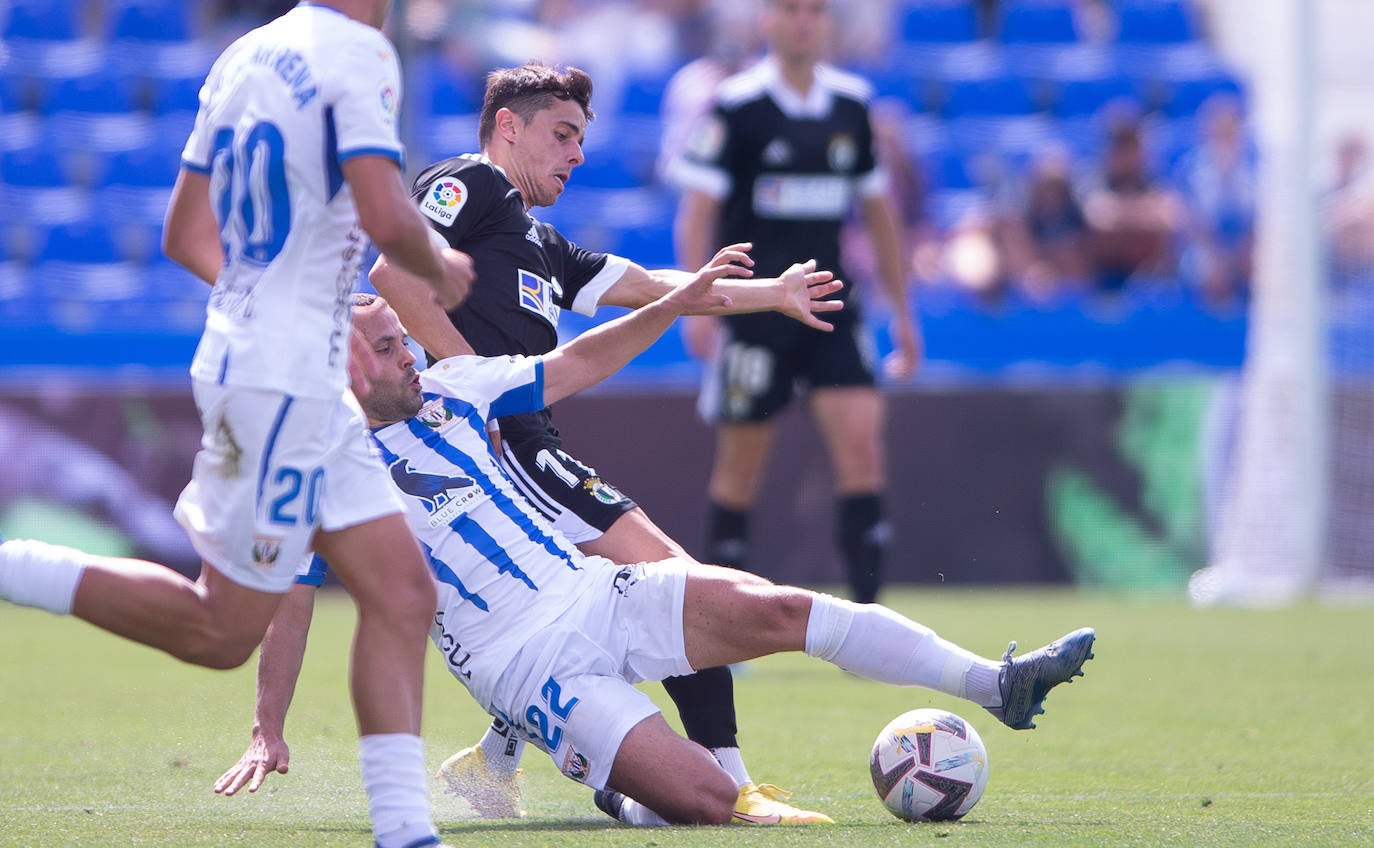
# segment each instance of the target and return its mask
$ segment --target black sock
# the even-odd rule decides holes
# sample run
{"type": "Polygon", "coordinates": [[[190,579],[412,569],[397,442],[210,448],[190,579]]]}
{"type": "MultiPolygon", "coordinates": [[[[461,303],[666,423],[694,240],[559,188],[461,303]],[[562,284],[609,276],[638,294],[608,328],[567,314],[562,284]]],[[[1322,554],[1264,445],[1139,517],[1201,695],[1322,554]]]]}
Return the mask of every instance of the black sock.
{"type": "Polygon", "coordinates": [[[736,717],[733,696],[733,678],[728,666],[721,666],[701,670],[691,675],[672,677],[662,680],[665,690],[676,706],[686,735],[689,739],[706,748],[738,747],[736,717]]]}
{"type": "Polygon", "coordinates": [[[857,603],[871,603],[876,600],[881,580],[883,557],[890,533],[885,521],[881,499],[877,493],[841,497],[837,504],[837,517],[839,544],[847,566],[853,599],[857,603]]]}
{"type": "Polygon", "coordinates": [[[707,526],[707,555],[704,562],[740,569],[746,569],[748,546],[748,529],[750,514],[746,511],[734,510],[712,502],[709,509],[707,526]]]}

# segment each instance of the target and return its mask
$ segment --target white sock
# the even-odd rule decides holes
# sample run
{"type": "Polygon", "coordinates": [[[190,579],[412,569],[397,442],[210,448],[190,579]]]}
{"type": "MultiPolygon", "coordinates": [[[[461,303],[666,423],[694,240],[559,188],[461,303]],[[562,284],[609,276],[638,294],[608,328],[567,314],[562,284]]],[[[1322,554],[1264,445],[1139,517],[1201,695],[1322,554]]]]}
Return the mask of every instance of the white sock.
{"type": "Polygon", "coordinates": [[[76,549],[30,540],[12,540],[0,544],[0,598],[20,605],[39,608],[60,615],[70,614],[76,588],[90,555],[76,549]]]}
{"type": "Polygon", "coordinates": [[[897,685],[920,686],[970,700],[982,706],[1000,706],[1000,694],[997,684],[1000,663],[980,657],[941,638],[932,630],[878,604],[860,604],[818,593],[813,600],[805,641],[805,652],[866,678],[897,685]]]}
{"type": "Polygon", "coordinates": [[[734,780],[739,788],[751,783],[753,783],[743,762],[741,752],[738,747],[709,748],[710,752],[717,761],[734,780]]]}
{"type": "Polygon", "coordinates": [[[431,819],[422,740],[417,735],[400,733],[366,735],[360,738],[359,747],[363,785],[369,801],[369,810],[377,848],[402,848],[426,844],[425,840],[437,840],[437,832],[431,819]]]}
{"type": "Polygon", "coordinates": [[[666,826],[671,825],[668,821],[647,807],[631,798],[625,796],[619,812],[619,819],[624,823],[634,826],[666,826]]]}
{"type": "Polygon", "coordinates": [[[477,745],[484,751],[488,770],[496,774],[507,775],[515,774],[527,743],[512,732],[508,724],[498,718],[493,720],[477,745]]]}

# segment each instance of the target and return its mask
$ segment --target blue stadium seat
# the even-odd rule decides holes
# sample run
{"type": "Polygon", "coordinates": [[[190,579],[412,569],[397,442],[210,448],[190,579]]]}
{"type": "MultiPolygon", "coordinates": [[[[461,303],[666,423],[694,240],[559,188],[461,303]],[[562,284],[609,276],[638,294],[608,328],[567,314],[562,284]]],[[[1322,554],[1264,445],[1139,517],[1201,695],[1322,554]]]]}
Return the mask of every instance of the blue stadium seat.
{"type": "Polygon", "coordinates": [[[6,189],[23,188],[58,188],[69,186],[68,174],[62,155],[51,145],[44,144],[0,151],[0,185],[6,189]]]}
{"type": "Polygon", "coordinates": [[[1078,41],[1077,24],[1072,6],[1066,2],[1004,2],[997,28],[998,39],[1007,45],[1039,45],[1070,44],[1078,41]]]}
{"type": "Polygon", "coordinates": [[[107,11],[106,36],[109,40],[138,43],[149,42],[159,43],[183,41],[191,37],[191,27],[188,12],[188,4],[179,0],[115,0],[107,11]]]}
{"type": "Polygon", "coordinates": [[[120,261],[121,253],[113,230],[102,220],[87,217],[74,221],[50,226],[41,236],[41,242],[36,258],[38,262],[66,262],[86,264],[105,264],[120,261]]]}
{"type": "Polygon", "coordinates": [[[80,34],[77,4],[60,0],[10,0],[8,17],[0,36],[4,41],[34,41],[51,42],[76,40],[80,34]]]}
{"type": "Polygon", "coordinates": [[[923,157],[924,163],[923,169],[932,190],[965,190],[974,188],[976,184],[964,154],[956,150],[932,151],[923,157]]]}
{"type": "Polygon", "coordinates": [[[134,109],[134,86],[133,81],[107,68],[98,71],[57,81],[43,104],[43,110],[50,118],[53,134],[61,146],[72,148],[85,148],[108,151],[132,149],[148,142],[152,133],[149,116],[134,109]]]}
{"type": "Polygon", "coordinates": [[[1180,0],[1123,0],[1117,7],[1118,23],[1117,42],[1124,45],[1151,45],[1182,44],[1199,40],[1200,33],[1191,4],[1180,0]]]}
{"type": "Polygon", "coordinates": [[[480,112],[481,104],[480,78],[455,68],[443,56],[429,55],[417,60],[413,65],[418,71],[410,77],[418,82],[415,102],[423,108],[419,119],[424,120],[428,115],[449,116],[480,112]]]}
{"type": "Polygon", "coordinates": [[[1205,101],[1218,94],[1228,94],[1243,99],[1244,91],[1239,81],[1228,75],[1217,75],[1198,79],[1182,80],[1161,88],[1162,100],[1158,105],[1165,116],[1172,118],[1180,118],[1194,115],[1205,101]]]}
{"type": "Polygon", "coordinates": [[[947,118],[1030,115],[1039,109],[1030,81],[1014,76],[999,76],[986,79],[954,81],[947,84],[941,112],[947,118]]]}
{"type": "Polygon", "coordinates": [[[661,114],[662,96],[671,75],[653,74],[646,75],[632,74],[625,82],[618,109],[619,114],[644,115],[657,117],[661,114]]]}
{"type": "Polygon", "coordinates": [[[625,157],[615,155],[613,151],[605,151],[598,155],[589,155],[586,162],[572,171],[570,186],[577,188],[631,188],[645,184],[645,175],[636,173],[630,166],[625,157]]]}
{"type": "Polygon", "coordinates": [[[952,43],[973,41],[979,37],[977,14],[972,3],[946,0],[909,0],[899,13],[901,17],[899,31],[901,40],[907,44],[952,43]]]}
{"type": "Polygon", "coordinates": [[[191,76],[182,76],[145,80],[142,87],[146,104],[152,113],[157,116],[178,112],[196,113],[199,105],[198,96],[204,81],[204,74],[191,76]]]}
{"type": "Polygon", "coordinates": [[[1056,117],[1067,119],[1095,116],[1110,104],[1122,101],[1143,104],[1141,92],[1133,79],[1122,75],[1114,75],[1109,77],[1065,80],[1057,84],[1051,110],[1056,117]]]}
{"type": "Polygon", "coordinates": [[[132,89],[129,79],[105,69],[97,72],[56,80],[44,100],[42,110],[47,113],[72,112],[98,114],[113,114],[127,112],[133,108],[132,89]]]}

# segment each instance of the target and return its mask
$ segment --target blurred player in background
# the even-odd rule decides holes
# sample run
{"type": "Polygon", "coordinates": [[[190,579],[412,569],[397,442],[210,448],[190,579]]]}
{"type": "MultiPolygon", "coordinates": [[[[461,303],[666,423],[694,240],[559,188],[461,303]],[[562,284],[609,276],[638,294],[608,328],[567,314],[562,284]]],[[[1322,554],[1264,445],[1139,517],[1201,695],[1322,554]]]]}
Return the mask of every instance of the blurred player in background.
{"type": "Polygon", "coordinates": [[[389,0],[335,0],[303,4],[239,39],[216,61],[200,94],[200,108],[170,200],[164,233],[165,253],[213,286],[205,329],[190,370],[204,429],[202,449],[175,512],[204,561],[196,583],[160,566],[136,560],[104,558],[38,542],[13,540],[0,546],[0,598],[78,618],[206,668],[231,668],[243,664],[262,639],[303,555],[311,546],[328,556],[359,607],[351,684],[360,733],[360,761],[376,842],[380,848],[411,848],[440,844],[430,814],[420,731],[425,630],[436,600],[432,576],[363,431],[364,417],[347,391],[352,363],[355,387],[365,392],[370,349],[354,360],[349,301],[368,236],[396,262],[426,281],[425,293],[451,307],[461,300],[473,276],[468,258],[437,243],[406,195],[400,169],[403,152],[397,131],[401,79],[394,49],[381,32],[389,0]]]}
{"type": "MultiPolygon", "coordinates": [[[[583,70],[531,64],[490,73],[479,128],[482,155],[461,155],[434,164],[416,178],[413,196],[421,211],[447,242],[473,256],[478,279],[464,305],[446,315],[431,309],[426,287],[382,258],[372,272],[372,283],[393,305],[411,334],[435,360],[471,345],[480,355],[543,354],[558,344],[557,323],[562,308],[590,315],[603,305],[638,309],[693,277],[689,272],[645,269],[626,258],[584,250],[529,214],[532,208],[553,205],[583,158],[582,141],[591,118],[592,80],[583,70]]],[[[565,452],[549,409],[500,418],[498,440],[502,465],[522,494],[582,551],[627,564],[688,555],[633,501],[601,478],[592,466],[565,452]]],[[[664,683],[691,738],[712,751],[739,781],[741,814],[763,820],[828,821],[827,817],[782,803],[787,794],[770,785],[753,783],[739,753],[730,670],[720,667],[664,683]]],[[[518,815],[519,796],[514,777],[522,746],[507,737],[505,725],[497,721],[476,747],[457,752],[440,770],[451,791],[467,798],[483,815],[518,815]]],[[[732,311],[773,310],[823,332],[831,326],[816,315],[841,308],[839,303],[816,300],[833,289],[814,290],[802,280],[749,279],[747,245],[731,245],[721,252],[735,257],[734,278],[720,281],[717,288],[732,299],[732,311]]]]}
{"type": "MultiPolygon", "coordinates": [[[[875,159],[868,107],[870,88],[867,82],[822,63],[832,27],[827,0],[765,0],[762,24],[769,50],[763,61],[719,86],[713,111],[698,126],[682,157],[670,169],[671,178],[684,191],[675,227],[679,262],[689,267],[702,264],[729,233],[752,244],[757,273],[773,274],[797,257],[812,257],[844,278],[840,253],[840,229],[857,203],[876,249],[879,280],[892,306],[894,351],[886,363],[887,375],[902,380],[913,374],[920,354],[917,333],[909,309],[900,228],[886,173],[875,159]]],[[[872,347],[855,300],[842,291],[850,306],[835,317],[835,333],[823,335],[767,314],[691,320],[688,349],[712,361],[699,404],[704,417],[717,424],[716,454],[711,475],[707,561],[747,568],[748,527],[774,434],[773,417],[791,401],[796,383],[804,384],[834,472],[838,497],[836,525],[854,599],[864,604],[876,600],[889,530],[884,519],[884,402],[876,386],[872,347]]]]}

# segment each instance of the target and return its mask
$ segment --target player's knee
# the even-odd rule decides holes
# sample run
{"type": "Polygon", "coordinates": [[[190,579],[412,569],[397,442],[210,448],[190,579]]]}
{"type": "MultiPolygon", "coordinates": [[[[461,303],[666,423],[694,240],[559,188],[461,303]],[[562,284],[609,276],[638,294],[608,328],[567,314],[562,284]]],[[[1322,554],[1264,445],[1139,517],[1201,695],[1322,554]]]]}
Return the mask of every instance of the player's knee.
{"type": "Polygon", "coordinates": [[[240,630],[220,628],[209,624],[201,627],[192,628],[184,637],[177,652],[177,657],[189,663],[214,670],[231,670],[245,664],[261,641],[262,633],[252,634],[240,630]]]}
{"type": "Polygon", "coordinates": [[[437,595],[433,579],[428,570],[413,570],[417,572],[388,584],[385,591],[372,593],[369,597],[359,601],[360,613],[386,622],[393,627],[416,628],[421,631],[427,631],[437,605],[437,595]]]}
{"type": "Polygon", "coordinates": [[[810,614],[812,597],[811,593],[791,587],[778,587],[763,597],[753,626],[757,629],[774,635],[790,645],[791,638],[799,634],[804,637],[810,614]]]}
{"type": "Polygon", "coordinates": [[[728,824],[732,819],[738,796],[738,789],[733,779],[722,770],[712,774],[698,783],[692,792],[679,797],[677,804],[676,817],[679,823],[687,824],[712,825],[728,824]]]}

